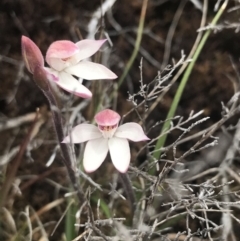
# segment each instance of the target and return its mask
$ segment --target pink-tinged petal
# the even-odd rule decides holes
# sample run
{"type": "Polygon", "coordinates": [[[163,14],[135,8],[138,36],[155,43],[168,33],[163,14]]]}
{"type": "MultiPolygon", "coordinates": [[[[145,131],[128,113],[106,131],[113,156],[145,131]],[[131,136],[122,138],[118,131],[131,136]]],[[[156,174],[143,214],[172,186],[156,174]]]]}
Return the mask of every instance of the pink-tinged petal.
{"type": "Polygon", "coordinates": [[[51,44],[47,51],[46,58],[56,58],[65,59],[70,57],[77,53],[79,50],[77,46],[77,45],[70,41],[66,40],[62,40],[60,41],[56,41],[51,44]]]}
{"type": "Polygon", "coordinates": [[[142,128],[139,124],[131,122],[132,123],[127,123],[122,125],[118,127],[114,135],[115,136],[121,138],[125,138],[135,142],[141,141],[150,140],[144,133],[144,132],[142,128]]]}
{"type": "Polygon", "coordinates": [[[72,142],[73,143],[82,143],[88,141],[88,140],[97,139],[101,137],[102,137],[102,135],[100,131],[99,131],[97,127],[91,124],[80,124],[73,128],[71,134],[71,139],[70,136],[65,137],[62,143],[70,143],[71,140],[72,142]]]}
{"type": "Polygon", "coordinates": [[[91,98],[92,96],[92,95],[91,91],[81,84],[80,85],[79,81],[74,78],[74,77],[67,73],[62,71],[63,72],[59,72],[59,81],[55,82],[56,84],[65,90],[73,94],[83,98],[91,98]]]}
{"type": "Polygon", "coordinates": [[[48,80],[51,81],[55,82],[59,81],[59,72],[47,67],[44,67],[45,71],[46,69],[48,80]]]}
{"type": "Polygon", "coordinates": [[[26,66],[29,72],[33,73],[36,66],[44,67],[44,59],[40,50],[37,46],[32,40],[25,36],[22,36],[21,42],[22,50],[22,55],[26,66]]]}
{"type": "Polygon", "coordinates": [[[81,61],[81,62],[75,65],[69,67],[65,69],[65,71],[73,75],[80,77],[84,79],[90,80],[103,79],[113,79],[117,78],[117,74],[116,76],[114,73],[104,66],[100,64],[89,62],[91,61],[81,61]]]}
{"type": "Polygon", "coordinates": [[[102,163],[106,157],[108,152],[108,139],[100,138],[98,139],[90,140],[86,145],[85,151],[84,152],[83,165],[86,172],[92,172],[99,168],[99,167],[102,163]]]}
{"type": "Polygon", "coordinates": [[[94,117],[97,124],[101,126],[113,126],[119,123],[119,122],[121,118],[119,114],[114,111],[109,109],[104,109],[106,110],[101,111],[94,116],[96,117],[94,117]]]}
{"type": "Polygon", "coordinates": [[[111,157],[112,161],[113,164],[118,171],[122,173],[125,173],[128,169],[130,161],[130,150],[128,141],[125,139],[114,137],[110,139],[109,138],[108,144],[111,157]]]}
{"type": "Polygon", "coordinates": [[[108,39],[100,40],[94,40],[87,39],[77,42],[76,44],[79,49],[78,58],[79,61],[90,57],[91,56],[96,53],[107,40],[108,39]]]}
{"type": "Polygon", "coordinates": [[[69,66],[74,65],[79,61],[76,58],[79,51],[78,47],[72,42],[67,40],[63,40],[61,41],[57,41],[52,43],[48,49],[47,51],[46,58],[47,63],[54,69],[58,71],[60,71],[69,66]]]}

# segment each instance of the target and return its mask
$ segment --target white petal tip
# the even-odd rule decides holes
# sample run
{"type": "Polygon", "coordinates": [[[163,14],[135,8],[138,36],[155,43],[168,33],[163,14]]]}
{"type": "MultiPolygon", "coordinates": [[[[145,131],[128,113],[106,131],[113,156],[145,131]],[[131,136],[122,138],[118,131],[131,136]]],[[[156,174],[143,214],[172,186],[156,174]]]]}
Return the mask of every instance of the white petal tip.
{"type": "Polygon", "coordinates": [[[85,172],[88,173],[92,173],[97,170],[88,169],[84,168],[85,172]]]}
{"type": "Polygon", "coordinates": [[[90,164],[86,165],[83,163],[83,166],[86,173],[93,173],[95,171],[100,167],[98,165],[97,167],[93,165],[92,166],[88,165],[90,164]]]}
{"type": "Polygon", "coordinates": [[[119,77],[117,75],[113,73],[111,79],[115,79],[119,77]]]}
{"type": "Polygon", "coordinates": [[[126,173],[127,172],[129,167],[128,167],[124,169],[119,169],[115,168],[121,173],[126,173]]]}
{"type": "Polygon", "coordinates": [[[73,92],[74,95],[87,99],[93,98],[92,97],[92,93],[87,93],[77,92],[73,92]]]}
{"type": "Polygon", "coordinates": [[[99,40],[95,40],[98,41],[99,43],[103,43],[102,44],[106,42],[108,40],[106,39],[101,39],[99,40]]]}
{"type": "Polygon", "coordinates": [[[143,141],[147,141],[152,140],[146,136],[141,140],[143,141]]]}
{"type": "Polygon", "coordinates": [[[118,78],[118,76],[110,70],[108,69],[104,66],[105,67],[104,71],[104,75],[98,79],[104,79],[109,80],[118,78]]]}
{"type": "Polygon", "coordinates": [[[65,137],[61,143],[64,143],[65,144],[70,142],[68,135],[67,137],[65,137]]]}
{"type": "Polygon", "coordinates": [[[74,92],[75,95],[82,98],[87,99],[88,99],[92,98],[92,94],[80,93],[81,92],[77,93],[79,92],[74,92]]]}

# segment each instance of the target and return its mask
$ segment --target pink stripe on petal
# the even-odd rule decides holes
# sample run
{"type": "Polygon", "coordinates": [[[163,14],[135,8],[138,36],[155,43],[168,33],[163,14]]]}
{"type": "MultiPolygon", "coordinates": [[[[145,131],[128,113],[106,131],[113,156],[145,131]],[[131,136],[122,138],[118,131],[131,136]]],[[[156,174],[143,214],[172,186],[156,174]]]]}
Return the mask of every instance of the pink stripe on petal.
{"type": "Polygon", "coordinates": [[[91,56],[96,53],[107,40],[108,39],[100,40],[96,40],[84,39],[86,40],[82,40],[76,43],[79,49],[78,58],[79,61],[90,57],[91,56]]]}
{"type": "Polygon", "coordinates": [[[65,69],[65,71],[71,74],[82,78],[87,80],[108,79],[113,79],[117,78],[117,75],[116,75],[110,70],[104,66],[100,64],[94,63],[87,61],[81,61],[81,62],[73,66],[71,66],[65,69]]]}
{"type": "Polygon", "coordinates": [[[91,91],[81,84],[80,84],[78,80],[77,80],[72,76],[69,74],[65,72],[59,72],[59,81],[56,82],[56,84],[65,90],[73,94],[83,98],[91,98],[92,96],[92,95],[91,91]]]}
{"type": "Polygon", "coordinates": [[[115,167],[119,172],[124,173],[127,171],[130,163],[130,150],[128,141],[125,139],[114,137],[110,139],[109,138],[108,144],[112,162],[115,167]]]}
{"type": "Polygon", "coordinates": [[[131,122],[122,125],[118,127],[114,135],[115,136],[121,138],[125,138],[135,142],[141,141],[150,140],[144,133],[143,129],[142,128],[139,124],[131,122]]]}
{"type": "Polygon", "coordinates": [[[97,127],[91,124],[82,124],[75,126],[72,130],[71,135],[71,139],[70,136],[65,137],[62,143],[70,143],[71,140],[72,142],[73,143],[82,143],[93,139],[97,139],[101,137],[102,137],[102,135],[100,131],[99,131],[97,127]]]}
{"type": "Polygon", "coordinates": [[[100,138],[99,139],[91,140],[86,144],[86,149],[85,147],[83,162],[83,166],[86,172],[92,172],[99,168],[99,167],[102,163],[106,157],[108,152],[108,139],[100,138]]]}
{"type": "Polygon", "coordinates": [[[94,116],[96,117],[94,117],[97,124],[101,126],[113,126],[119,123],[121,117],[120,116],[117,112],[114,111],[109,109],[104,109],[106,110],[101,111],[94,116]]]}

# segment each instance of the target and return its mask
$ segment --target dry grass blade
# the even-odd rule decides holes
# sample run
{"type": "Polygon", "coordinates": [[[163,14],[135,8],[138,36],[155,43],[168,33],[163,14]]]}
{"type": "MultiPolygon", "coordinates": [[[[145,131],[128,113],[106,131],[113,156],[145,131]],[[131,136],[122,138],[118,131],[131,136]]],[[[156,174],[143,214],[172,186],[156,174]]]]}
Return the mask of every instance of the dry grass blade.
{"type": "Polygon", "coordinates": [[[4,206],[7,198],[8,193],[10,189],[19,167],[23,156],[29,142],[30,141],[34,131],[35,131],[35,126],[36,126],[39,113],[39,110],[37,110],[34,121],[29,130],[21,146],[17,155],[13,161],[12,160],[12,165],[11,169],[8,169],[6,174],[6,178],[2,188],[0,192],[0,209],[4,206]]]}

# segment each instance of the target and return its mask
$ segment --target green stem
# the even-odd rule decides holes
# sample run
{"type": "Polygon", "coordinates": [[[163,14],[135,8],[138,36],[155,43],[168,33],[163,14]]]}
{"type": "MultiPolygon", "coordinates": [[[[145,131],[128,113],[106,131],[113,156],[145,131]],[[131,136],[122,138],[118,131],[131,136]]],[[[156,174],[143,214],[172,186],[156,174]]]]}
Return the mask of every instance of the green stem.
{"type": "MultiPolygon", "coordinates": [[[[196,61],[208,38],[212,30],[210,29],[206,31],[206,32],[203,36],[198,46],[190,64],[188,66],[184,74],[176,94],[174,97],[174,99],[167,116],[166,119],[170,119],[169,120],[165,122],[162,128],[161,133],[162,134],[168,130],[169,130],[171,121],[170,120],[175,114],[177,108],[184,89],[191,73],[196,61]]],[[[164,146],[167,136],[167,134],[165,134],[160,137],[157,142],[155,147],[155,151],[153,155],[154,159],[159,159],[160,155],[161,155],[161,151],[160,149],[164,146]]],[[[221,7],[212,21],[210,25],[215,26],[225,9],[227,5],[228,1],[229,0],[225,0],[221,7]]]]}
{"type": "Polygon", "coordinates": [[[145,19],[147,7],[148,0],[144,0],[142,7],[141,15],[138,28],[137,36],[133,52],[125,68],[124,69],[123,73],[120,78],[118,82],[118,88],[120,87],[123,81],[126,77],[128,73],[131,68],[139,50],[142,38],[143,31],[145,19]]]}

